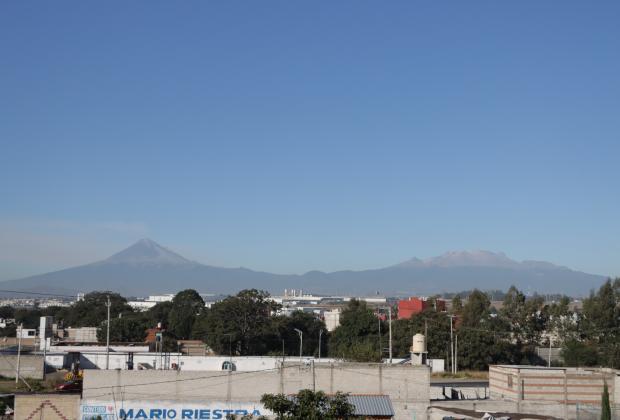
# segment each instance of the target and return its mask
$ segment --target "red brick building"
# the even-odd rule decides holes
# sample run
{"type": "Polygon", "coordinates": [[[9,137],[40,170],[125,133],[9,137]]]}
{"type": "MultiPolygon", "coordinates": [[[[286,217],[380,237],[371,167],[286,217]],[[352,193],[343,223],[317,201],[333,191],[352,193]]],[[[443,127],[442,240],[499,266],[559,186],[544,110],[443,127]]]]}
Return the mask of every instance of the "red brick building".
{"type": "Polygon", "coordinates": [[[416,297],[411,297],[408,299],[398,301],[398,319],[408,319],[426,309],[433,308],[437,311],[446,311],[446,304],[445,300],[437,299],[420,298],[416,297]]]}

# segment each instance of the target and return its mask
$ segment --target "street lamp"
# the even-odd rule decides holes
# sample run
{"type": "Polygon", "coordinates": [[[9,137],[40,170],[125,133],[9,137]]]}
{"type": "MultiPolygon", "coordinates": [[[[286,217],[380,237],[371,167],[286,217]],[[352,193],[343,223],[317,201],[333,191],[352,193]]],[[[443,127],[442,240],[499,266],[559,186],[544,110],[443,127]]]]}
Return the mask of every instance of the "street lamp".
{"type": "Polygon", "coordinates": [[[321,359],[321,340],[323,331],[324,330],[320,329],[319,334],[319,343],[318,356],[319,362],[321,359]]]}
{"type": "Polygon", "coordinates": [[[300,365],[302,361],[303,337],[303,331],[299,330],[301,329],[294,328],[294,329],[298,334],[300,338],[300,365]]]}

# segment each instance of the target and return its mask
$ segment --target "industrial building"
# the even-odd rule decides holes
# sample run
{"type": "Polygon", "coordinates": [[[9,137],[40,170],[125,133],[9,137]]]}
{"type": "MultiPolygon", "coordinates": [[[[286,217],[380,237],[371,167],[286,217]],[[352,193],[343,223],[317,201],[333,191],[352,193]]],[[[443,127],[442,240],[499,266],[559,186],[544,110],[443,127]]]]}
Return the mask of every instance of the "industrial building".
{"type": "Polygon", "coordinates": [[[437,311],[446,311],[446,301],[441,299],[431,299],[423,297],[411,297],[407,299],[398,301],[398,319],[408,319],[417,314],[422,312],[427,309],[433,308],[437,311]]]}

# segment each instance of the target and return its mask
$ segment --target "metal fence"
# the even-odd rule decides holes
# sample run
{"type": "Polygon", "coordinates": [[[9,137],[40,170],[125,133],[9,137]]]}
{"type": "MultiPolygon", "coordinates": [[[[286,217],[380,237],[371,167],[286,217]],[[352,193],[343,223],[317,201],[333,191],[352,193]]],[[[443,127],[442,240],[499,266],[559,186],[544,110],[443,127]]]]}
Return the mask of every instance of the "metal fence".
{"type": "MultiPolygon", "coordinates": [[[[576,406],[576,420],[600,420],[601,416],[601,406],[599,405],[578,404],[576,406]]],[[[611,409],[612,419],[620,419],[620,407],[612,407],[611,409]]]]}

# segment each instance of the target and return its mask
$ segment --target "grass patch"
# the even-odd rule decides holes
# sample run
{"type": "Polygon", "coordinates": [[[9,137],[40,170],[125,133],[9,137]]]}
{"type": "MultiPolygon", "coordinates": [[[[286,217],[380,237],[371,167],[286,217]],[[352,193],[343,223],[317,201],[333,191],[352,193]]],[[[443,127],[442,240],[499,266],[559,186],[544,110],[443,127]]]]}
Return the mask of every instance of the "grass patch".
{"type": "Polygon", "coordinates": [[[438,378],[459,379],[471,379],[484,380],[488,380],[488,371],[482,371],[464,370],[460,371],[455,375],[450,372],[433,373],[431,378],[438,378]]]}

